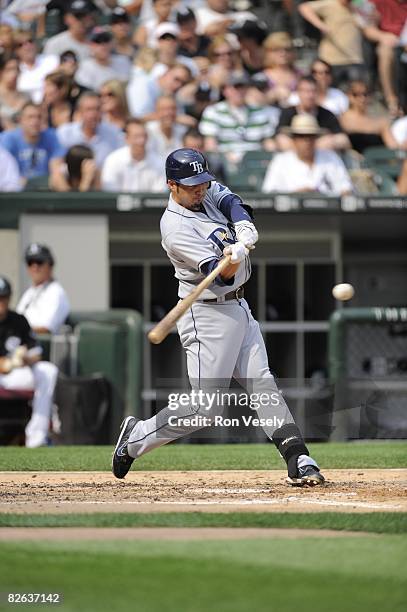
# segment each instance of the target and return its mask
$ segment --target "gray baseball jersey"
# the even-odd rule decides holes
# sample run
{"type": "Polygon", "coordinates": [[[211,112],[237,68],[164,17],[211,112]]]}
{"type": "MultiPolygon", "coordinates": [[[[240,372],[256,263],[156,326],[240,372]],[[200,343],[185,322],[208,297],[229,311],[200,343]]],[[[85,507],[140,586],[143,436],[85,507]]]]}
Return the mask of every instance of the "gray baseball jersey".
{"type": "MultiPolygon", "coordinates": [[[[227,246],[236,242],[233,224],[225,215],[220,208],[223,199],[233,194],[228,188],[216,182],[212,182],[203,201],[201,212],[194,212],[181,206],[170,196],[167,208],[162,217],[160,226],[162,238],[162,245],[175,268],[175,276],[179,281],[179,297],[183,298],[191,292],[205,277],[205,265],[214,260],[220,260],[223,255],[223,249],[227,246]]],[[[224,282],[220,277],[207,289],[203,292],[200,299],[209,299],[222,296],[246,283],[251,274],[251,266],[249,257],[247,256],[235,275],[230,281],[224,282]]]]}
{"type": "MultiPolygon", "coordinates": [[[[265,394],[266,403],[256,409],[266,435],[272,440],[275,432],[283,427],[293,426],[293,418],[269,369],[266,349],[258,322],[254,319],[245,299],[236,298],[210,303],[202,301],[221,297],[244,284],[252,273],[248,255],[240,264],[234,277],[226,282],[219,278],[206,290],[177,323],[179,336],[186,353],[189,381],[193,390],[206,390],[211,392],[228,389],[230,380],[234,378],[252,394],[265,394]]],[[[179,282],[179,296],[183,298],[190,293],[222,256],[224,247],[235,242],[234,221],[243,219],[247,213],[241,205],[241,200],[226,187],[213,181],[207,192],[199,212],[194,212],[180,205],[170,196],[168,206],[161,219],[162,244],[175,268],[175,275],[179,282]]],[[[223,401],[198,408],[191,403],[179,407],[175,413],[170,403],[157,414],[146,420],[139,420],[134,426],[128,438],[127,448],[130,456],[136,458],[166,443],[216,422],[223,409],[223,401]],[[192,416],[204,417],[198,422],[193,422],[192,416]]],[[[316,466],[315,460],[305,455],[300,455],[298,462],[316,466]]]]}

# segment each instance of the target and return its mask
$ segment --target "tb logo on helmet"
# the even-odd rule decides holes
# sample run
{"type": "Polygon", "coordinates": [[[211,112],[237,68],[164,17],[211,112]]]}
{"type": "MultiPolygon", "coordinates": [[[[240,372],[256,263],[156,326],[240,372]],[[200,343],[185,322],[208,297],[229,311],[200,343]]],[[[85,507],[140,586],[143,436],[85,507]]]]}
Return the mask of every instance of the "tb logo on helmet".
{"type": "Polygon", "coordinates": [[[202,173],[203,171],[203,165],[199,162],[197,161],[193,161],[188,164],[193,167],[194,172],[198,173],[202,173]]]}

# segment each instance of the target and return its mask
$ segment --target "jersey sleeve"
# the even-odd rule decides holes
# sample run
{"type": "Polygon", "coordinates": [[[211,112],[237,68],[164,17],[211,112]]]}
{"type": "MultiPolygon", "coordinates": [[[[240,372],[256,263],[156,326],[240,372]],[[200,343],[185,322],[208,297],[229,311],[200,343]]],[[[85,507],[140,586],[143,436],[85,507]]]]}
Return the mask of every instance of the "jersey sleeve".
{"type": "Polygon", "coordinates": [[[213,243],[203,238],[197,233],[193,236],[186,232],[176,231],[168,235],[163,241],[164,248],[177,265],[179,267],[185,267],[192,268],[193,270],[202,272],[202,265],[211,260],[218,257],[213,243]]]}
{"type": "Polygon", "coordinates": [[[213,182],[207,194],[207,197],[212,205],[217,207],[227,219],[233,223],[245,220],[251,222],[252,218],[240,197],[234,193],[227,187],[217,182],[213,182]]]}

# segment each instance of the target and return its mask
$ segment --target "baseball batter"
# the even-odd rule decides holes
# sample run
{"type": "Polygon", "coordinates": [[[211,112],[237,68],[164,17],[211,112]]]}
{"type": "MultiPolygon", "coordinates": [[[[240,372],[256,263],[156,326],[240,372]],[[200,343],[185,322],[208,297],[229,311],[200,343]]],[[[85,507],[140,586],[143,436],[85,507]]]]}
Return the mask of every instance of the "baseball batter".
{"type": "Polygon", "coordinates": [[[270,401],[257,408],[257,416],[264,425],[263,429],[276,446],[286,462],[288,470],[287,482],[294,486],[315,486],[323,483],[324,479],[317,464],[312,458],[269,369],[265,345],[257,322],[253,317],[244,296],[244,285],[250,277],[251,269],[249,253],[259,238],[253,222],[250,208],[244,205],[241,198],[219,183],[209,171],[205,157],[198,150],[183,148],[170,153],[166,161],[166,175],[170,193],[168,205],[161,220],[162,245],[174,267],[181,299],[188,295],[225,255],[231,255],[230,263],[180,320],[177,325],[181,342],[186,352],[188,372],[191,388],[200,399],[176,408],[169,405],[149,419],[143,421],[130,416],[123,421],[119,437],[113,454],[112,467],[116,478],[124,478],[135,459],[160,446],[216,421],[223,409],[222,401],[213,401],[214,397],[219,398],[235,377],[250,395],[263,393],[270,401]]]}

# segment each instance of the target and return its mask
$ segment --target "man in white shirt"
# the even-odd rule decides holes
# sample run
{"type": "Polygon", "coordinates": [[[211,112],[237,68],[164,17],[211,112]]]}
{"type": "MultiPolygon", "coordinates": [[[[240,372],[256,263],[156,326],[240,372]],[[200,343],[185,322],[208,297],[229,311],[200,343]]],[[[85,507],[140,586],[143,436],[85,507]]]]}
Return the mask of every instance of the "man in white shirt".
{"type": "Polygon", "coordinates": [[[37,333],[57,333],[66,320],[70,310],[70,305],[65,290],[53,277],[54,258],[49,248],[45,244],[31,243],[26,250],[25,257],[28,273],[32,281],[32,286],[25,291],[18,304],[16,310],[19,314],[23,314],[29,322],[31,328],[37,333]]]}
{"type": "Polygon", "coordinates": [[[0,192],[12,192],[21,191],[23,186],[20,175],[18,165],[14,157],[4,148],[0,145],[0,166],[1,170],[0,177],[0,192]]]}
{"type": "Polygon", "coordinates": [[[94,27],[90,38],[91,44],[91,52],[92,56],[81,60],[75,76],[77,83],[83,87],[98,91],[105,82],[112,79],[118,79],[122,81],[127,81],[129,77],[131,68],[131,62],[129,58],[123,55],[115,55],[112,53],[113,49],[113,37],[110,31],[105,27],[94,27]]]}
{"type": "Polygon", "coordinates": [[[55,70],[59,64],[59,57],[52,55],[38,54],[35,40],[29,32],[23,32],[16,35],[16,39],[17,45],[16,50],[16,54],[19,60],[19,74],[17,82],[17,90],[29,96],[34,103],[40,103],[43,98],[44,85],[45,77],[51,72],[55,70]]]}
{"type": "Polygon", "coordinates": [[[277,192],[293,193],[298,192],[315,192],[331,196],[339,196],[352,193],[352,184],[347,171],[342,161],[334,151],[316,148],[316,139],[323,134],[324,130],[320,128],[314,116],[305,114],[293,116],[290,128],[283,130],[293,138],[294,150],[276,154],[269,165],[261,190],[266,193],[277,192]]]}
{"type": "Polygon", "coordinates": [[[105,161],[102,171],[102,188],[107,191],[124,192],[163,192],[167,189],[165,177],[162,171],[161,159],[153,152],[147,153],[146,147],[148,139],[147,131],[142,121],[134,118],[128,121],[126,127],[126,137],[127,145],[111,153],[105,161]]]}
{"type": "Polygon", "coordinates": [[[51,54],[59,56],[63,53],[69,50],[74,52],[80,61],[90,56],[90,47],[87,41],[87,33],[95,24],[95,18],[94,14],[95,8],[93,4],[87,0],[74,0],[70,5],[65,14],[64,19],[67,30],[49,38],[44,47],[44,54],[51,54]]]}
{"type": "Polygon", "coordinates": [[[60,143],[67,149],[76,144],[84,144],[90,147],[94,154],[96,163],[99,169],[102,165],[108,154],[124,145],[124,136],[121,130],[115,126],[102,121],[101,106],[100,95],[94,92],[84,92],[80,97],[78,104],[79,121],[67,123],[60,126],[57,130],[57,135],[60,143]]]}
{"type": "Polygon", "coordinates": [[[157,120],[147,122],[146,126],[149,136],[148,149],[160,158],[159,163],[163,166],[165,160],[170,153],[174,150],[182,147],[182,140],[187,128],[177,122],[177,106],[172,96],[162,96],[157,99],[156,110],[157,120]]]}

